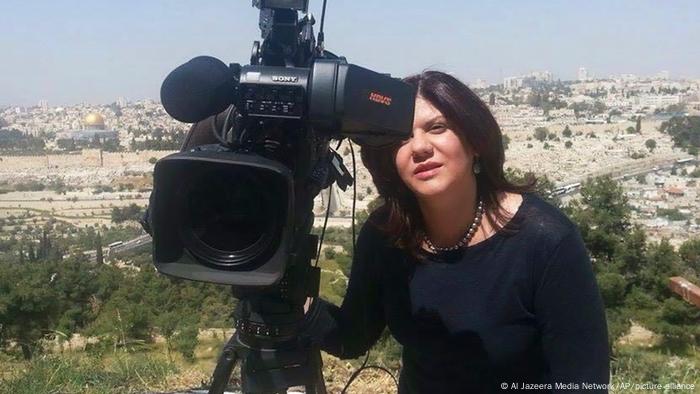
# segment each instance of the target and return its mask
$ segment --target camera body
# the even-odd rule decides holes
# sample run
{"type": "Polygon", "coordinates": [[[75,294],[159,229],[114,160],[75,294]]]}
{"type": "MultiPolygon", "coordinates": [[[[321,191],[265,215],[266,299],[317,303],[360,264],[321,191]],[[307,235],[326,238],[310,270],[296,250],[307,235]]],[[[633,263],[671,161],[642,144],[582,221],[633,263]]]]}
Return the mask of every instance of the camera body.
{"type": "Polygon", "coordinates": [[[317,59],[310,68],[255,66],[243,66],[239,78],[240,88],[238,105],[242,113],[246,116],[298,119],[307,119],[311,127],[334,138],[350,137],[355,138],[369,137],[362,142],[373,145],[394,141],[411,128],[413,108],[415,93],[412,87],[392,78],[346,62],[341,59],[317,59]]]}
{"type": "Polygon", "coordinates": [[[194,128],[210,127],[220,143],[200,146],[167,156],[155,163],[154,184],[148,216],[153,238],[154,263],[159,272],[180,278],[230,285],[243,292],[262,290],[279,284],[290,267],[313,255],[308,239],[313,222],[313,199],[323,189],[335,182],[344,187],[353,181],[328,143],[333,139],[351,138],[362,145],[382,145],[406,138],[411,132],[416,90],[399,80],[352,64],[315,44],[312,27],[315,21],[309,14],[297,20],[297,11],[308,11],[308,1],[258,0],[252,3],[261,10],[262,45],[255,41],[250,65],[226,64],[211,57],[198,57],[178,67],[165,79],[161,91],[161,100],[167,112],[180,121],[196,121],[194,128]],[[223,124],[216,120],[225,117],[223,124]]]}

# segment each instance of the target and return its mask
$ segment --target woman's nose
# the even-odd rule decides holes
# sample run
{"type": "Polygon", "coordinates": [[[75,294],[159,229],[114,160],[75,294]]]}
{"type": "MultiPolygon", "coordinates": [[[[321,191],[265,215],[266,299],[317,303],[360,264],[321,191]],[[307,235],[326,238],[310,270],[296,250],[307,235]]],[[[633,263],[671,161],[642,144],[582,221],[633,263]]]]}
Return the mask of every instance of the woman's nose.
{"type": "Polygon", "coordinates": [[[414,132],[414,133],[411,139],[411,147],[412,155],[416,158],[420,158],[432,155],[433,148],[426,134],[421,132],[414,132]]]}

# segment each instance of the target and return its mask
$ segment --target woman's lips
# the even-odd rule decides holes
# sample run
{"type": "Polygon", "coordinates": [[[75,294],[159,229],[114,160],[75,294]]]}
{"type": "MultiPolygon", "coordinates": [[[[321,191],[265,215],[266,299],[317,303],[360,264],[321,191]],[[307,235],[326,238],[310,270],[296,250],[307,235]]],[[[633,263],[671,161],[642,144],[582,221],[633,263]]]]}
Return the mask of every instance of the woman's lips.
{"type": "Polygon", "coordinates": [[[415,173],[414,176],[417,178],[421,180],[425,180],[434,177],[439,171],[442,166],[443,165],[439,165],[439,166],[434,167],[423,170],[415,173]]]}

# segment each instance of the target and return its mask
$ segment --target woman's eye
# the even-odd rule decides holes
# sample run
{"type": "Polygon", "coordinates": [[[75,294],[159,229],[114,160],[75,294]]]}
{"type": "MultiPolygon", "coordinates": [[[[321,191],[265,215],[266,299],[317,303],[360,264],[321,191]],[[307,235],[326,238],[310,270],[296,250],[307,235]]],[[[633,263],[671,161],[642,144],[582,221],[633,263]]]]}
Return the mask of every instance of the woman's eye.
{"type": "Polygon", "coordinates": [[[445,125],[441,124],[435,124],[437,125],[433,125],[430,129],[431,132],[441,132],[445,130],[445,125]]]}

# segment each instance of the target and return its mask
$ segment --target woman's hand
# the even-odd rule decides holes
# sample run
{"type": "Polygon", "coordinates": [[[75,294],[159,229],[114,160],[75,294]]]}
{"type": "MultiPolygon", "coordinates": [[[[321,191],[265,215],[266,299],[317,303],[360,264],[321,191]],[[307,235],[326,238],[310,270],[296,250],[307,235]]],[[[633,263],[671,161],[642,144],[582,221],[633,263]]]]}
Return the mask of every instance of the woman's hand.
{"type": "Polygon", "coordinates": [[[307,313],[310,307],[313,302],[314,299],[311,297],[307,297],[307,299],[304,305],[303,309],[305,314],[307,313]]]}
{"type": "Polygon", "coordinates": [[[334,319],[328,311],[328,305],[322,298],[308,297],[303,307],[304,315],[300,328],[299,337],[309,341],[313,346],[321,346],[327,336],[333,331],[337,330],[337,325],[334,319]]]}

